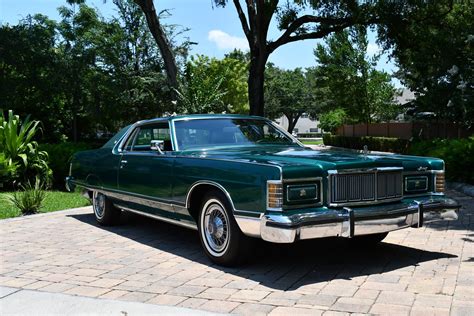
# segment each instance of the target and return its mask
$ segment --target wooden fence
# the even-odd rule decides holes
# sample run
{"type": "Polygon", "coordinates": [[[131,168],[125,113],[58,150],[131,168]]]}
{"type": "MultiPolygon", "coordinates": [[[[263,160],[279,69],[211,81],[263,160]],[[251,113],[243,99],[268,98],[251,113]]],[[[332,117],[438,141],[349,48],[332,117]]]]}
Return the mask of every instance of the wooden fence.
{"type": "Polygon", "coordinates": [[[355,137],[362,136],[391,137],[405,139],[418,136],[423,139],[444,138],[458,138],[469,137],[473,133],[453,123],[432,123],[410,122],[392,122],[390,123],[378,123],[364,124],[344,125],[338,128],[336,135],[355,137]]]}

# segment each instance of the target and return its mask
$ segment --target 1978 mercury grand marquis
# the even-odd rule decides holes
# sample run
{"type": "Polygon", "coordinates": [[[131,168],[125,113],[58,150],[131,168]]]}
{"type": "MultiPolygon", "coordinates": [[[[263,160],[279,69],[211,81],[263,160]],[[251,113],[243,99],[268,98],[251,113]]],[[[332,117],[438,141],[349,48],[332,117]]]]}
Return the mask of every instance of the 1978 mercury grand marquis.
{"type": "Polygon", "coordinates": [[[79,186],[91,192],[95,217],[101,225],[115,224],[122,211],[128,211],[198,230],[201,242],[206,253],[215,263],[226,265],[235,264],[245,257],[253,236],[274,243],[292,243],[298,240],[335,236],[357,239],[366,242],[379,242],[391,231],[411,227],[420,227],[431,221],[457,219],[458,203],[445,196],[444,162],[440,159],[395,155],[370,155],[341,151],[323,150],[319,151],[306,148],[296,139],[269,120],[260,117],[231,115],[188,115],[154,119],[138,122],[123,129],[100,149],[77,153],[72,159],[69,177],[65,180],[69,189],[79,186]]]}

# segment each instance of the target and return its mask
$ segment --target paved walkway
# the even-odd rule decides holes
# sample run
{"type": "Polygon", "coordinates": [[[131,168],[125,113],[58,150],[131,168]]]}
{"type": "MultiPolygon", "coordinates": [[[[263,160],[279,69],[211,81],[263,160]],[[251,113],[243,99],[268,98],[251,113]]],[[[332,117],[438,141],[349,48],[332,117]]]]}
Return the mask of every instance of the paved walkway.
{"type": "MultiPolygon", "coordinates": [[[[250,264],[239,268],[223,268],[212,264],[203,254],[196,232],[140,217],[129,215],[123,225],[110,228],[101,227],[96,224],[90,208],[86,208],[16,219],[0,221],[0,286],[73,295],[183,307],[219,313],[289,315],[287,314],[336,315],[354,313],[430,315],[474,315],[474,198],[452,192],[464,206],[460,221],[432,225],[419,229],[407,229],[391,233],[383,244],[371,249],[354,249],[342,240],[322,240],[302,242],[292,245],[277,245],[260,242],[250,264]]],[[[8,300],[0,299],[0,311],[9,306],[8,300]]]]}
{"type": "Polygon", "coordinates": [[[94,315],[101,316],[112,315],[116,316],[151,315],[179,315],[202,316],[216,316],[221,314],[213,313],[185,308],[176,307],[125,301],[106,299],[101,299],[69,295],[65,294],[44,292],[32,290],[24,290],[16,288],[0,287],[0,314],[4,316],[9,315],[52,315],[57,316],[94,315]]]}

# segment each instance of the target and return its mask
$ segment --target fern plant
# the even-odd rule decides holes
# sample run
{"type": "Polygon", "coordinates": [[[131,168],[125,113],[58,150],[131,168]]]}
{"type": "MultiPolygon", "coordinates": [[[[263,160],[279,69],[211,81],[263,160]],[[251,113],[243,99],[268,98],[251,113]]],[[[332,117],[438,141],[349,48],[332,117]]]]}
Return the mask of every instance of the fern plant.
{"type": "Polygon", "coordinates": [[[22,185],[22,190],[9,194],[6,197],[7,202],[14,206],[18,208],[23,215],[28,215],[37,213],[40,209],[43,203],[46,194],[40,181],[37,177],[33,186],[29,182],[23,186],[22,185]]]}

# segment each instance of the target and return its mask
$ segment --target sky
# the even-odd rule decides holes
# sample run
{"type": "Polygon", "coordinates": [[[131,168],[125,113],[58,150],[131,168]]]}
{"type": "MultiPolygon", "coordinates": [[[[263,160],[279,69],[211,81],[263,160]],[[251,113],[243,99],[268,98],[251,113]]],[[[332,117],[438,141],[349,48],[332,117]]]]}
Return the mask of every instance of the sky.
{"type": "MultiPolygon", "coordinates": [[[[212,57],[221,58],[228,52],[236,48],[244,50],[249,48],[234,7],[231,2],[226,8],[222,8],[213,6],[213,0],[160,0],[154,2],[157,10],[169,9],[172,15],[165,20],[165,24],[177,24],[190,29],[185,35],[198,44],[192,47],[191,54],[204,54],[212,57]]],[[[60,19],[56,8],[65,4],[66,0],[0,0],[0,23],[16,24],[20,20],[30,14],[41,13],[53,19],[60,19]]],[[[313,51],[319,40],[307,40],[287,44],[277,49],[270,57],[269,61],[282,68],[288,69],[312,67],[316,65],[313,51]]],[[[107,18],[113,16],[116,12],[115,7],[111,0],[86,0],[87,4],[96,7],[103,16],[107,18]]],[[[377,68],[392,74],[396,67],[384,53],[378,63],[377,68]]],[[[368,35],[369,41],[368,54],[372,55],[379,52],[380,48],[375,42],[375,35],[372,31],[368,35]]],[[[270,27],[269,38],[276,39],[280,33],[274,23],[270,27]]],[[[398,80],[392,80],[397,87],[401,86],[398,80]]]]}

